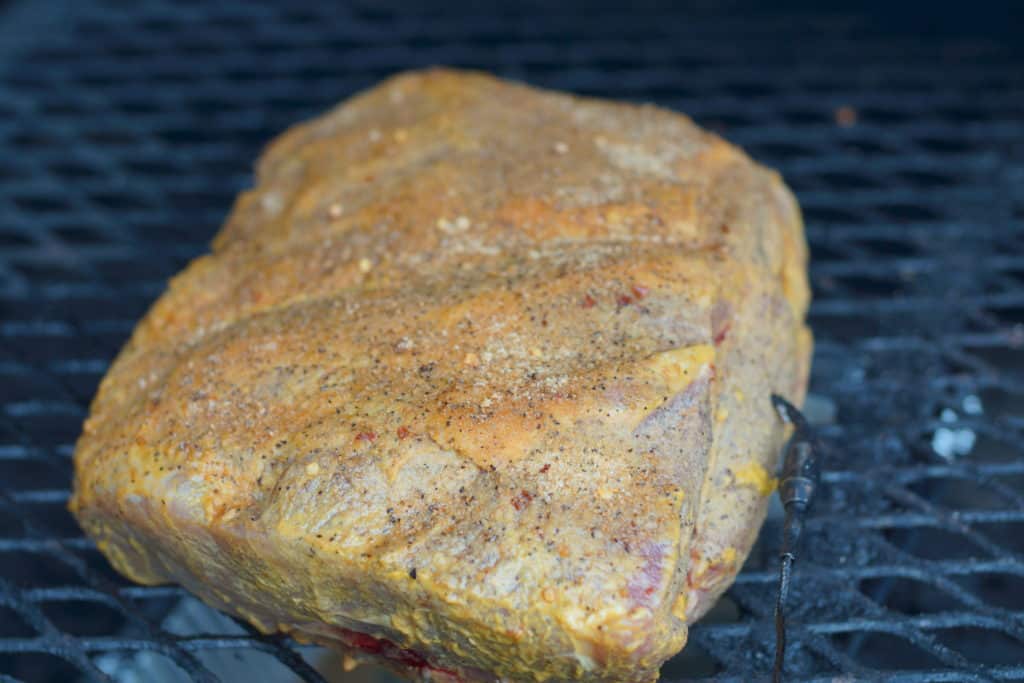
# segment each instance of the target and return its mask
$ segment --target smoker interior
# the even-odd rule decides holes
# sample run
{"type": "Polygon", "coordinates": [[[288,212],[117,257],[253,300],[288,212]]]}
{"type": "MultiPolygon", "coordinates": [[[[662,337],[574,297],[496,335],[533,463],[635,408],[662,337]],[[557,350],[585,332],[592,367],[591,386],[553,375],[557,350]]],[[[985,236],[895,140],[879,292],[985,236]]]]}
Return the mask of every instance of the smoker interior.
{"type": "MultiPolygon", "coordinates": [[[[273,134],[399,69],[436,64],[479,67],[536,84],[599,96],[651,101],[686,112],[783,173],[803,205],[813,259],[814,392],[825,452],[824,486],[807,526],[807,545],[794,577],[787,672],[792,680],[1024,681],[1024,148],[1024,54],[1003,20],[989,32],[966,7],[962,22],[933,27],[932,16],[887,27],[873,15],[731,1],[622,8],[561,3],[499,8],[453,3],[407,7],[326,2],[35,0],[0,3],[0,681],[321,681],[336,675],[319,654],[216,615],[175,587],[138,587],[115,575],[67,513],[71,451],[96,384],[137,320],[175,272],[204,250],[238,192],[251,183],[251,162],[273,134]]],[[[666,680],[755,681],[770,669],[778,524],[771,521],[737,583],[664,670],[666,680]]]]}

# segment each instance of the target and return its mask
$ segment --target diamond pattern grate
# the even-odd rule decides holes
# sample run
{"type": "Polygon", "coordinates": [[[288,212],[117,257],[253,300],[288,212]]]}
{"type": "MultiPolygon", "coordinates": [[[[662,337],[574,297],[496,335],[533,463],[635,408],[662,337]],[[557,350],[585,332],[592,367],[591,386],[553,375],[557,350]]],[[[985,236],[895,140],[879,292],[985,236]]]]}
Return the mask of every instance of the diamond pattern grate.
{"type": "MultiPolygon", "coordinates": [[[[202,251],[241,188],[262,145],[277,132],[399,69],[440,63],[483,68],[541,85],[606,96],[652,101],[687,112],[783,172],[804,206],[813,257],[815,356],[813,388],[824,408],[825,485],[808,526],[808,547],[795,576],[788,670],[798,680],[1024,681],[1024,247],[1024,56],[1012,43],[956,36],[931,40],[883,31],[858,14],[771,12],[734,1],[689,11],[657,5],[627,11],[603,6],[486,9],[452,5],[405,8],[341,3],[82,0],[0,3],[0,681],[155,680],[138,676],[159,671],[164,680],[233,680],[217,657],[228,652],[295,672],[282,680],[324,681],[292,642],[258,635],[224,618],[175,627],[186,594],[174,587],[135,587],[113,573],[66,513],[72,445],[98,381],[129,332],[169,277],[202,251]]],[[[666,680],[751,681],[770,670],[777,523],[770,521],[761,543],[729,594],[693,632],[691,645],[663,671],[666,680]]]]}

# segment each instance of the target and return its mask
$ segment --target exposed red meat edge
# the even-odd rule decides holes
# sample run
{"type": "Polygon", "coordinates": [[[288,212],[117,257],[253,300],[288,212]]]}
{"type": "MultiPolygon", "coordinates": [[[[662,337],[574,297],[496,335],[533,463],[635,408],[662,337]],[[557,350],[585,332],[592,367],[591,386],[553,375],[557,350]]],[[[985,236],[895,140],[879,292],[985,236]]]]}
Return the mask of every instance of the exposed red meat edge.
{"type": "Polygon", "coordinates": [[[425,657],[415,651],[399,647],[390,641],[347,629],[338,628],[343,640],[347,640],[350,645],[367,653],[383,657],[399,663],[406,667],[418,669],[427,669],[434,672],[445,674],[457,680],[462,680],[455,671],[448,669],[431,665],[425,657]]]}

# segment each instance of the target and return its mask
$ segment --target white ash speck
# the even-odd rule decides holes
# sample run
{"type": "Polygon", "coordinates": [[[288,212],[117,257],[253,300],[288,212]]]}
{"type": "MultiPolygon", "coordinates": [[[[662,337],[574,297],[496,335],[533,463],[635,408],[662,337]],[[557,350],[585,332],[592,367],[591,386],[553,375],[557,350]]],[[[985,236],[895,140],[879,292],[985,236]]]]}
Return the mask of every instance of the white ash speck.
{"type": "Polygon", "coordinates": [[[978,415],[983,414],[984,411],[981,399],[976,395],[972,394],[967,396],[963,399],[962,406],[965,413],[971,415],[978,415]]]}
{"type": "Polygon", "coordinates": [[[943,427],[936,430],[933,436],[931,445],[934,452],[943,459],[950,462],[954,460],[959,456],[966,456],[973,448],[977,438],[975,432],[970,429],[954,429],[943,427]]]}

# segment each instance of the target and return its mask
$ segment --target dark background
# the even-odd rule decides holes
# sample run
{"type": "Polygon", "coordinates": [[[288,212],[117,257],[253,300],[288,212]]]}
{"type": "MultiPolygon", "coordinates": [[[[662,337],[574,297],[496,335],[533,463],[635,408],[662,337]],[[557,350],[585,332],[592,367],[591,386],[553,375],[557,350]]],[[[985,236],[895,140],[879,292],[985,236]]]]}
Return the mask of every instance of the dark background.
{"type": "MultiPolygon", "coordinates": [[[[1024,681],[1024,82],[1024,32],[1017,3],[852,3],[772,2],[462,4],[195,1],[0,2],[0,680],[42,681],[319,680],[307,660],[326,671],[338,665],[277,639],[261,638],[200,606],[177,589],[135,587],[113,573],[66,512],[72,447],[96,384],[131,329],[174,272],[206,248],[265,143],[284,128],[401,69],[439,64],[482,68],[531,83],[594,95],[654,102],[685,112],[781,171],[802,202],[812,254],[813,326],[817,340],[810,410],[828,447],[823,490],[808,526],[808,543],[795,577],[788,672],[790,680],[1024,681]]],[[[664,671],[666,680],[758,681],[770,668],[778,522],[772,518],[738,582],[664,671]]]]}

